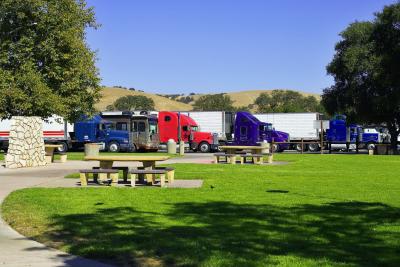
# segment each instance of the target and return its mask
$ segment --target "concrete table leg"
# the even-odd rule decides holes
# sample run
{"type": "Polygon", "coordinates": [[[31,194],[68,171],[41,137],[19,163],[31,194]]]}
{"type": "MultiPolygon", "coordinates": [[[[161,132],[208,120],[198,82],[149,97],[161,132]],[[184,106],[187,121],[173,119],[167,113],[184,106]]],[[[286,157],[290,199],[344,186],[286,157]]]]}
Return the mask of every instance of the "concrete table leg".
{"type": "MultiPolygon", "coordinates": [[[[113,165],[113,161],[100,161],[100,169],[111,169],[113,165]]],[[[98,182],[99,184],[103,184],[107,179],[108,175],[106,174],[99,174],[98,178],[98,182]]]]}
{"type": "Polygon", "coordinates": [[[54,162],[54,149],[56,148],[50,147],[45,147],[45,151],[46,159],[47,163],[51,163],[54,162]]]}
{"type": "MultiPolygon", "coordinates": [[[[148,170],[152,170],[155,169],[155,161],[143,161],[143,165],[144,169],[148,170]]],[[[155,175],[151,174],[146,174],[145,177],[147,181],[147,184],[151,183],[152,184],[153,184],[155,179],[155,175]]],[[[139,177],[139,179],[143,179],[143,177],[139,177]]],[[[142,182],[144,182],[143,180],[142,182]]]]}

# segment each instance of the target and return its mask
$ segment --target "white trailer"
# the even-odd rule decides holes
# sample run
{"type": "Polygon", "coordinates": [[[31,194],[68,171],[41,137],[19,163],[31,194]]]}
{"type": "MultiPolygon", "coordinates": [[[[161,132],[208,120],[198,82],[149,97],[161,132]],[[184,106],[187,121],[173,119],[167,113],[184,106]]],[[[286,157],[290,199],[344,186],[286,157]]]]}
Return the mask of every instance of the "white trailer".
{"type": "MultiPolygon", "coordinates": [[[[61,152],[67,151],[70,143],[70,132],[73,132],[73,124],[68,123],[61,117],[57,116],[53,116],[43,121],[43,136],[45,144],[60,144],[63,146],[58,150],[61,152]]],[[[0,149],[5,151],[8,147],[9,135],[12,120],[0,120],[0,149]]]]}
{"type": "MultiPolygon", "coordinates": [[[[320,132],[315,128],[314,123],[317,120],[322,120],[322,114],[318,113],[266,113],[264,114],[253,114],[261,121],[271,123],[276,130],[285,132],[290,134],[290,141],[295,142],[301,142],[302,139],[305,142],[313,142],[320,141],[320,132]]],[[[306,149],[313,151],[319,150],[319,144],[306,144],[306,149]]],[[[301,145],[294,147],[301,150],[301,145]]]]}
{"type": "Polygon", "coordinates": [[[234,117],[234,113],[230,112],[216,111],[191,111],[187,112],[180,112],[194,119],[199,126],[200,130],[204,132],[209,132],[218,134],[218,138],[220,142],[224,142],[231,139],[231,135],[233,130],[234,117]]]}

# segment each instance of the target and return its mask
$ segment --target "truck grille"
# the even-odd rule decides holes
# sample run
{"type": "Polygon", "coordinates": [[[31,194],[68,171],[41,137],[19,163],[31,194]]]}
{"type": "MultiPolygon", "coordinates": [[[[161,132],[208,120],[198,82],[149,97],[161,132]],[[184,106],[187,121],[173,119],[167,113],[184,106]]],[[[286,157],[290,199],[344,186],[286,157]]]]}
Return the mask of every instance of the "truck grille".
{"type": "Polygon", "coordinates": [[[213,136],[213,144],[218,144],[219,142],[219,140],[218,133],[214,133],[212,134],[213,136]]]}

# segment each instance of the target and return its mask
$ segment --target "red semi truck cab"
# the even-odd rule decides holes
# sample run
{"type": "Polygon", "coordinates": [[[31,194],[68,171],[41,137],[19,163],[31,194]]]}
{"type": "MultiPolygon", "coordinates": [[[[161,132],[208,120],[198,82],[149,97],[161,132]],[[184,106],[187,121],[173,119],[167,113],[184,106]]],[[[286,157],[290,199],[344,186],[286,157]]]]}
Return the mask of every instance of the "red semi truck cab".
{"type": "Polygon", "coordinates": [[[178,132],[178,128],[180,128],[180,132],[181,140],[189,144],[190,148],[195,151],[206,152],[218,149],[218,136],[209,132],[200,132],[198,124],[191,118],[183,114],[181,114],[174,112],[162,111],[158,113],[158,121],[160,140],[161,143],[167,143],[168,139],[172,139],[176,142],[178,142],[179,135],[178,132]]]}

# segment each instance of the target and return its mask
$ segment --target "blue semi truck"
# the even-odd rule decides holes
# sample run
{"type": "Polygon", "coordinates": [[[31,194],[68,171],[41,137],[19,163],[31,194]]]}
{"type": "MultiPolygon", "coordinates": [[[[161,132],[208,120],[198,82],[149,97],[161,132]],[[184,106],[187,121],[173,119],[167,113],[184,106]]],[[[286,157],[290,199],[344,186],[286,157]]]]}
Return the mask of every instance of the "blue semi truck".
{"type": "Polygon", "coordinates": [[[366,148],[369,150],[374,149],[375,145],[381,143],[385,142],[389,142],[390,137],[387,133],[384,128],[363,127],[357,124],[348,124],[345,115],[336,115],[333,119],[329,121],[329,128],[326,132],[326,141],[334,145],[334,148],[337,147],[341,148],[345,145],[353,147],[357,144],[359,145],[359,148],[366,148]]]}
{"type": "Polygon", "coordinates": [[[130,151],[132,147],[129,136],[129,132],[125,130],[115,130],[115,125],[110,121],[105,120],[99,115],[97,115],[92,118],[88,119],[84,119],[75,123],[74,126],[73,138],[71,138],[71,143],[73,147],[77,149],[82,146],[86,143],[97,143],[102,144],[102,150],[107,150],[115,152],[120,151],[130,151]]]}

